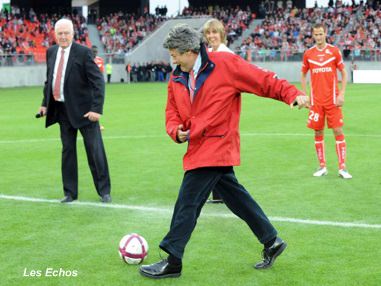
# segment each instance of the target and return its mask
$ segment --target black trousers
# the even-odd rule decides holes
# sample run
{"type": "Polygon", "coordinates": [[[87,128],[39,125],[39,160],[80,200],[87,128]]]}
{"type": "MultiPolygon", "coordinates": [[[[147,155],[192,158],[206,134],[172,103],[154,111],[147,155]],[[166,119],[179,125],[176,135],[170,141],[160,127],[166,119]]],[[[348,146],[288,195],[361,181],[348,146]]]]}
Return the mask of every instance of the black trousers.
{"type": "Polygon", "coordinates": [[[195,227],[202,208],[211,192],[216,186],[227,207],[236,215],[246,222],[259,241],[263,244],[270,241],[277,236],[277,232],[268,219],[260,207],[242,185],[239,184],[236,178],[232,167],[212,167],[208,168],[201,168],[185,172],[178,198],[175,205],[169,232],[160,243],[160,248],[176,257],[182,259],[185,247],[188,242],[195,227]]]}
{"type": "Polygon", "coordinates": [[[221,195],[220,195],[218,190],[214,189],[212,192],[212,199],[215,200],[222,200],[222,199],[221,195]]]}
{"type": "MultiPolygon", "coordinates": [[[[67,116],[65,104],[63,103],[55,103],[56,105],[62,145],[62,157],[61,166],[64,194],[70,196],[74,199],[77,199],[78,195],[78,176],[77,149],[76,147],[78,130],[72,126],[67,116]]],[[[100,128],[98,122],[91,122],[90,124],[78,129],[79,130],[82,135],[89,165],[95,187],[99,196],[110,194],[111,188],[108,165],[102,138],[100,128]]]]}

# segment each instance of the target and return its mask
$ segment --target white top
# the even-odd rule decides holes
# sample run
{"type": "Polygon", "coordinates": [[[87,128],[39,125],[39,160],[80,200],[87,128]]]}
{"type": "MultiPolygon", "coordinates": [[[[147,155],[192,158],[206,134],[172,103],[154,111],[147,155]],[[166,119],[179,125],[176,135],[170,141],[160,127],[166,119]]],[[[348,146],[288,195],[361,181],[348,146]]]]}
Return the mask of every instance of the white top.
{"type": "MultiPolygon", "coordinates": [[[[73,45],[71,45],[65,49],[64,57],[64,61],[62,74],[60,86],[60,100],[58,101],[64,102],[64,92],[63,94],[64,88],[64,83],[66,68],[70,52],[71,46],[73,45]]],[[[61,53],[62,49],[60,46],[57,51],[57,54],[54,69],[53,78],[53,82],[52,87],[54,91],[55,79],[56,81],[56,79],[59,62],[61,58],[61,53]]]]}
{"type": "MultiPolygon", "coordinates": [[[[235,53],[226,46],[226,45],[221,43],[218,48],[216,52],[229,52],[234,54],[235,53]]],[[[213,49],[212,48],[208,48],[209,53],[210,52],[213,52],[213,49]]]]}

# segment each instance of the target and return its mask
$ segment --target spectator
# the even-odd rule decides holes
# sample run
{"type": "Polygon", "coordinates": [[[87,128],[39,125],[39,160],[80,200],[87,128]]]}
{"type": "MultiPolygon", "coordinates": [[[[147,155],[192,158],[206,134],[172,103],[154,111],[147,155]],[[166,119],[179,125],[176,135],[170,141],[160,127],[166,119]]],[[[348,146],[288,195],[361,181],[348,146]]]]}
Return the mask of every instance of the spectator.
{"type": "Polygon", "coordinates": [[[130,83],[131,83],[131,71],[132,69],[130,63],[127,63],[125,68],[127,77],[127,82],[130,83]]]}
{"type": "Polygon", "coordinates": [[[111,82],[112,70],[112,66],[111,59],[107,62],[106,67],[107,83],[110,84],[111,82]]]}

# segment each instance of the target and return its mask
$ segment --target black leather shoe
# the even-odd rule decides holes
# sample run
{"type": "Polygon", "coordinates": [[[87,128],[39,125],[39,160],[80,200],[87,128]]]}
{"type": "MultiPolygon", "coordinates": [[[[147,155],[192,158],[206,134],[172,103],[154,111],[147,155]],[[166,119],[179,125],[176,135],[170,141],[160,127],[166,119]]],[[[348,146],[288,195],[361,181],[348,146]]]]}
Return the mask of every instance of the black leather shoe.
{"type": "Polygon", "coordinates": [[[105,194],[107,195],[103,195],[101,198],[101,202],[106,203],[111,203],[112,199],[111,200],[111,195],[109,194],[105,194]]]}
{"type": "Polygon", "coordinates": [[[167,259],[158,262],[150,265],[144,265],[140,267],[140,274],[146,277],[155,279],[168,278],[173,277],[171,278],[179,277],[181,274],[182,266],[181,264],[177,265],[171,264],[168,263],[167,259]]]}
{"type": "Polygon", "coordinates": [[[68,195],[64,197],[61,201],[61,203],[69,203],[74,201],[75,200],[77,199],[74,199],[70,196],[68,195]]]}
{"type": "Polygon", "coordinates": [[[263,250],[263,261],[260,262],[255,265],[256,270],[257,269],[266,269],[271,267],[275,261],[278,256],[284,251],[287,246],[286,242],[284,242],[281,238],[277,237],[275,241],[271,247],[265,248],[263,250]]]}

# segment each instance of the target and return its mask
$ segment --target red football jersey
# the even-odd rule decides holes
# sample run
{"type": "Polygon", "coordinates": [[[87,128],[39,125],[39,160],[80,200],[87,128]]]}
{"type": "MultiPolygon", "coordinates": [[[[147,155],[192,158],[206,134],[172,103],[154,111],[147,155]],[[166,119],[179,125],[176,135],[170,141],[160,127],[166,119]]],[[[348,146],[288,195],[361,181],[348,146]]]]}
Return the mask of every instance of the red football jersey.
{"type": "Polygon", "coordinates": [[[310,95],[312,105],[326,105],[335,104],[338,93],[338,82],[337,69],[343,70],[345,66],[343,62],[341,53],[339,49],[332,45],[328,44],[321,50],[315,46],[311,48],[304,53],[302,71],[305,75],[310,69],[311,87],[310,95]]]}
{"type": "Polygon", "coordinates": [[[97,65],[102,73],[104,72],[104,61],[101,57],[97,56],[94,59],[94,61],[97,65]]]}

